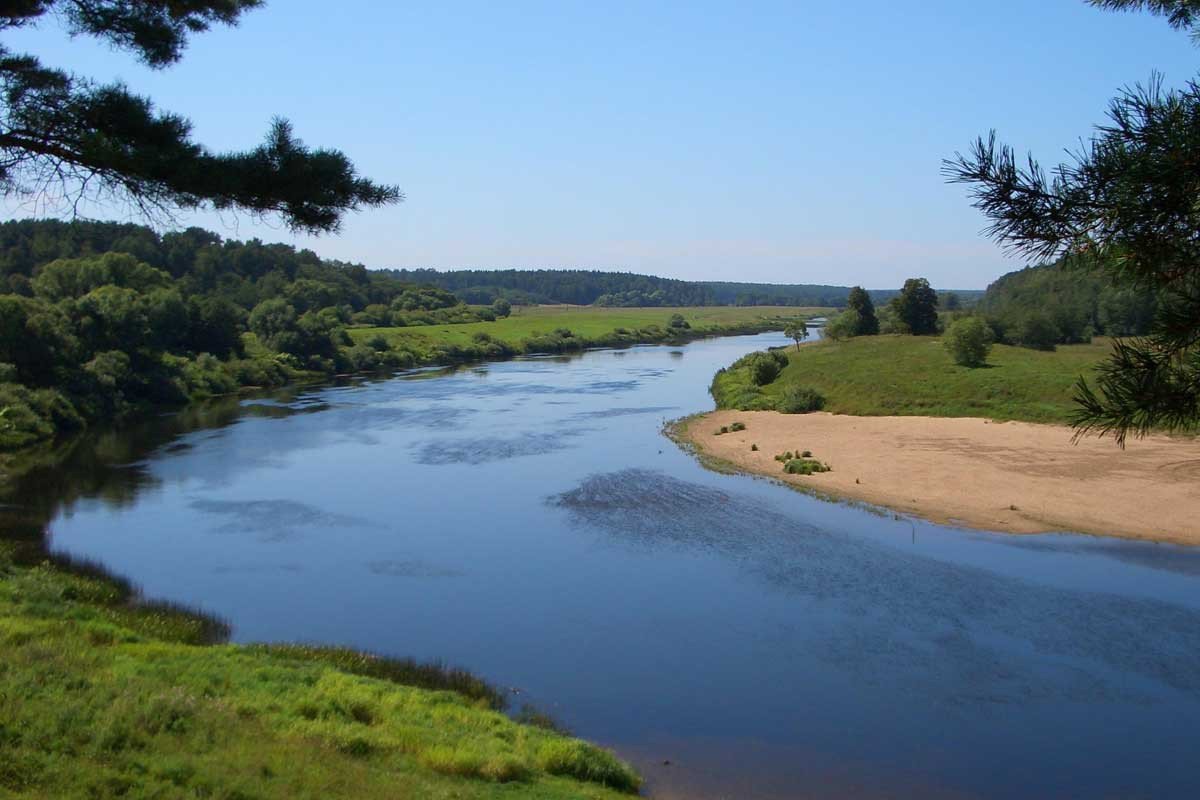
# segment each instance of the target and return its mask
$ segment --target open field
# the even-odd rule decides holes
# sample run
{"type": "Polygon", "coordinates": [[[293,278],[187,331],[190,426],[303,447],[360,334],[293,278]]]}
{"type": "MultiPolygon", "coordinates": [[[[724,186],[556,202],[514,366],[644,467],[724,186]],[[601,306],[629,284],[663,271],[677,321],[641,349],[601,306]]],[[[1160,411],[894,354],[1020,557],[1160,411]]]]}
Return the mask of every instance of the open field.
{"type": "Polygon", "coordinates": [[[516,352],[535,352],[523,346],[528,340],[553,336],[555,329],[567,328],[584,346],[661,341],[667,337],[668,320],[675,314],[681,314],[691,327],[683,336],[745,332],[759,332],[782,327],[782,321],[800,316],[815,317],[831,311],[821,308],[761,306],[757,307],[613,308],[584,306],[535,306],[514,308],[511,316],[490,322],[393,328],[354,328],[349,331],[356,344],[382,335],[393,347],[413,352],[422,363],[435,358],[438,350],[471,349],[477,345],[475,336],[482,334],[516,352]]]}
{"type": "Polygon", "coordinates": [[[687,420],[678,433],[705,455],[747,471],[770,476],[819,493],[855,499],[944,523],[1015,533],[1073,531],[1200,546],[1200,494],[1195,491],[1200,472],[1200,440],[1159,436],[1130,441],[1123,451],[1109,439],[1088,438],[1072,445],[1072,430],[1065,426],[1011,422],[999,423],[977,418],[937,418],[913,416],[847,416],[824,413],[789,415],[771,411],[723,410],[687,420]],[[806,450],[833,470],[815,475],[786,475],[775,455],[806,450]],[[713,432],[739,421],[746,429],[717,436],[713,432]]]}
{"type": "MultiPolygon", "coordinates": [[[[998,420],[1065,423],[1074,409],[1073,387],[1079,375],[1089,375],[1093,367],[1109,353],[1110,340],[1097,338],[1092,344],[1061,346],[1053,353],[1001,345],[994,346],[986,367],[972,369],[956,365],[943,348],[940,338],[904,336],[857,337],[843,342],[824,341],[786,350],[789,362],[777,379],[759,390],[768,398],[775,398],[790,384],[814,388],[826,397],[825,410],[836,414],[961,417],[981,417],[998,420]]],[[[734,407],[721,398],[734,398],[749,380],[732,369],[715,377],[714,392],[719,407],[734,407]]]]}
{"type": "Polygon", "coordinates": [[[137,605],[127,586],[100,575],[14,561],[15,546],[0,541],[0,797],[51,798],[170,797],[255,798],[331,797],[380,798],[615,798],[639,784],[631,770],[604,750],[541,728],[519,724],[494,709],[498,696],[478,681],[436,669],[416,670],[346,651],[200,644],[221,629],[221,623],[169,608],[137,605]],[[425,685],[460,681],[467,694],[403,685],[410,677],[425,685]]]}

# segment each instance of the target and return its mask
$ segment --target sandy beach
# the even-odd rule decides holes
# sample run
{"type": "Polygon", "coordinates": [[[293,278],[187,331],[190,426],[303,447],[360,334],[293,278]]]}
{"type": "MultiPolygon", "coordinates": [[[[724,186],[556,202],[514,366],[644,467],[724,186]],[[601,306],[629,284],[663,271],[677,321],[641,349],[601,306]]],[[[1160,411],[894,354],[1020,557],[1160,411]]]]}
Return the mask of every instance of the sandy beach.
{"type": "Polygon", "coordinates": [[[1130,441],[1123,451],[1110,439],[1087,438],[1073,445],[1070,427],[966,418],[896,417],[860,417],[827,414],[785,415],[774,412],[717,411],[688,420],[681,431],[701,452],[732,463],[743,470],[767,475],[833,495],[860,500],[941,523],[1015,533],[1070,531],[1200,546],[1200,439],[1156,437],[1130,441]],[[790,450],[811,450],[814,458],[832,465],[832,472],[809,476],[786,476],[774,455],[790,450]],[[738,420],[747,430],[717,436],[713,432],[738,420]]]}

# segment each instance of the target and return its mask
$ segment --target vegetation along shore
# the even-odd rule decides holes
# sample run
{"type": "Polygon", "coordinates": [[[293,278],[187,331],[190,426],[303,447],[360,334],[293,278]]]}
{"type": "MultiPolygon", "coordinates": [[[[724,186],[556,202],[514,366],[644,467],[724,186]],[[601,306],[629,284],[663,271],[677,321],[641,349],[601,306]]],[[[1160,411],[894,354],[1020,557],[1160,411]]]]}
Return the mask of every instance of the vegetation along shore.
{"type": "Polygon", "coordinates": [[[719,410],[684,421],[677,431],[700,455],[825,494],[860,500],[943,523],[1017,533],[1072,531],[1194,545],[1200,544],[1200,496],[1193,490],[1200,475],[1200,439],[1184,436],[1148,435],[1118,448],[1110,438],[1079,437],[1066,425],[1077,409],[1072,396],[1079,376],[1088,376],[1112,346],[1105,340],[1058,347],[1053,352],[997,344],[988,355],[988,369],[958,366],[937,337],[890,335],[857,337],[750,355],[716,375],[711,388],[719,410]],[[803,460],[830,467],[829,471],[799,469],[803,460]]]}
{"type": "MultiPolygon", "coordinates": [[[[289,798],[298,796],[491,798],[512,796],[515,786],[528,798],[614,798],[638,790],[639,776],[609,752],[539,725],[525,724],[502,713],[504,693],[463,672],[335,648],[296,646],[238,646],[218,643],[227,632],[222,622],[167,605],[142,602],[130,586],[88,566],[52,563],[35,548],[0,539],[0,771],[0,794],[32,798],[157,797],[289,798]]],[[[522,718],[548,724],[532,711],[522,718]]]]}

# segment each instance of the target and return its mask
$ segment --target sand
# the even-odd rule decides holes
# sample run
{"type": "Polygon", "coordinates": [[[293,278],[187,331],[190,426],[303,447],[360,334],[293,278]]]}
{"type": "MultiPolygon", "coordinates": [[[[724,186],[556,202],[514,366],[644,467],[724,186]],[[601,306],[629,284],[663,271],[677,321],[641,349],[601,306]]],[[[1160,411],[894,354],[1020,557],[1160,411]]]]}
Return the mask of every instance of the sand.
{"type": "Polygon", "coordinates": [[[681,431],[700,451],[752,472],[767,475],[835,496],[856,499],[948,525],[1017,533],[1070,531],[1200,546],[1200,439],[1157,436],[1129,442],[1123,451],[1111,439],[1087,438],[1074,445],[1069,427],[967,418],[896,417],[860,417],[827,414],[785,415],[774,412],[718,411],[691,419],[681,431]],[[814,458],[832,465],[833,472],[809,476],[787,476],[773,456],[788,450],[811,450],[814,458]],[[716,436],[714,431],[737,420],[746,424],[747,430],[716,436]]]}

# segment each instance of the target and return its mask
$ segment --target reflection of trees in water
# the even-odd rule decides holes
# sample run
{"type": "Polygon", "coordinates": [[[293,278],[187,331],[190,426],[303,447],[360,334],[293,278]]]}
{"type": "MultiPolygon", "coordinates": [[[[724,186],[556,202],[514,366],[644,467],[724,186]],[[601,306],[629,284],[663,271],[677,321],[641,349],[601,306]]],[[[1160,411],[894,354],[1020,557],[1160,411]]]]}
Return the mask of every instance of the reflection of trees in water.
{"type": "Polygon", "coordinates": [[[1019,704],[1042,700],[1148,702],[1173,689],[1200,698],[1200,612],[1157,600],[1060,588],[910,553],[868,540],[827,532],[796,519],[757,500],[643,469],[595,475],[573,490],[549,499],[576,520],[623,542],[649,548],[678,547],[709,552],[735,562],[742,571],[811,605],[806,610],[835,613],[838,623],[831,625],[805,621],[827,619],[828,613],[798,614],[791,628],[802,657],[820,658],[868,683],[888,685],[898,682],[939,702],[972,705],[1019,704]]]}
{"type": "Polygon", "coordinates": [[[204,430],[224,428],[244,416],[286,417],[301,412],[282,403],[295,395],[276,395],[276,402],[243,404],[235,397],[194,405],[176,413],[154,417],[118,430],[93,430],[59,443],[45,445],[3,457],[0,488],[0,536],[38,546],[38,552],[44,557],[44,538],[49,522],[84,501],[98,501],[113,509],[130,507],[142,492],[161,483],[144,461],[149,455],[164,448],[176,452],[189,446],[182,444],[167,447],[183,434],[204,430]]]}

